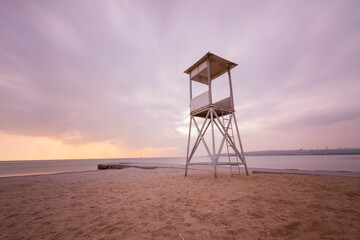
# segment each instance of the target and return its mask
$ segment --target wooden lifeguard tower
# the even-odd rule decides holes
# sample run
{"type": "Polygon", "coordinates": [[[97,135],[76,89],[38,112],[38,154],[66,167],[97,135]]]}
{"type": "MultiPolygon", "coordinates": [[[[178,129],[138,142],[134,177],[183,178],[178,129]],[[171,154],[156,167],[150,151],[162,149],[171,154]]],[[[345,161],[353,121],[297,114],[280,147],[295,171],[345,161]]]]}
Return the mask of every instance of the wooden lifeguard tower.
{"type": "Polygon", "coordinates": [[[213,165],[214,169],[214,177],[217,178],[217,165],[229,165],[230,169],[231,175],[240,174],[240,166],[244,166],[247,176],[248,171],[240,136],[235,115],[232,86],[231,74],[230,70],[238,65],[209,52],[184,72],[189,74],[190,90],[190,120],[188,140],[186,162],[185,176],[187,176],[188,165],[213,165]],[[230,96],[214,103],[212,100],[212,81],[227,72],[228,73],[229,95],[230,96]],[[202,142],[212,162],[191,162],[198,147],[201,141],[202,142]],[[208,90],[195,97],[192,96],[192,80],[208,86],[208,90]],[[204,136],[211,124],[212,144],[212,149],[209,148],[204,136]],[[192,124],[194,125],[198,133],[198,135],[190,151],[191,133],[192,124]],[[221,133],[222,139],[217,151],[215,145],[215,127],[221,133]],[[204,120],[200,129],[196,119],[204,118],[204,120]],[[222,155],[222,150],[225,143],[227,147],[227,153],[222,155]],[[219,160],[221,156],[226,156],[228,160],[221,162],[219,160]],[[235,125],[235,131],[233,128],[235,125]]]}

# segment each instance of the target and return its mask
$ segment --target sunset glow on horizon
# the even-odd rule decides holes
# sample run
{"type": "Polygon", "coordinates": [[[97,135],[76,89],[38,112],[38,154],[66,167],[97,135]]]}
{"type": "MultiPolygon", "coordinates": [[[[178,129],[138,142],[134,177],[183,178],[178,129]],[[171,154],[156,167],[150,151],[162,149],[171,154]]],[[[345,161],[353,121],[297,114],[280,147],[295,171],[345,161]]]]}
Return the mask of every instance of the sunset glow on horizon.
{"type": "Polygon", "coordinates": [[[189,120],[189,90],[188,75],[182,72],[209,51],[238,64],[232,71],[235,106],[244,151],[279,149],[305,149],[351,147],[360,147],[360,1],[152,1],[0,1],[0,161],[11,160],[154,157],[185,157],[189,120]]]}

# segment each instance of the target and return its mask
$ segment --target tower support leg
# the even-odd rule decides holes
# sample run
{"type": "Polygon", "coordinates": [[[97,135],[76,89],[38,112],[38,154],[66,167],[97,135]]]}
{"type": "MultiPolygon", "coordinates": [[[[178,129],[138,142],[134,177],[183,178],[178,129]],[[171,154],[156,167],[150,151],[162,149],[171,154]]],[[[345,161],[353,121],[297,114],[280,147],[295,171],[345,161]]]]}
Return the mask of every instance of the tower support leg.
{"type": "Polygon", "coordinates": [[[249,176],[247,165],[245,158],[242,144],[240,135],[238,127],[236,118],[235,113],[235,112],[233,113],[234,117],[234,121],[238,137],[239,145],[240,145],[240,149],[242,157],[241,159],[244,165],[247,177],[248,176],[249,176]]]}
{"type": "Polygon", "coordinates": [[[191,130],[192,120],[193,116],[190,116],[189,130],[188,139],[187,150],[186,165],[185,172],[185,176],[187,176],[188,165],[189,161],[189,152],[190,144],[191,134],[191,130]]]}
{"type": "Polygon", "coordinates": [[[214,127],[214,109],[212,108],[210,109],[211,113],[210,112],[211,116],[211,120],[212,136],[212,142],[213,152],[212,156],[214,167],[214,177],[217,178],[217,169],[216,164],[217,166],[217,160],[215,156],[216,156],[215,149],[215,144],[214,127]]]}

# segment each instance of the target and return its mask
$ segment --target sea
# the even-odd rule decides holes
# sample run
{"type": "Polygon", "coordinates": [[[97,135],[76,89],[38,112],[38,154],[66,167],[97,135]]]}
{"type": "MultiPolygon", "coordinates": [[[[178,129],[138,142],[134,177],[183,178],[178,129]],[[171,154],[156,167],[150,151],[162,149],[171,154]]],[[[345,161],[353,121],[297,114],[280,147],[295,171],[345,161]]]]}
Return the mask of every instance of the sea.
{"type": "MultiPolygon", "coordinates": [[[[46,160],[0,161],[0,177],[35,175],[69,172],[77,172],[93,170],[97,170],[97,165],[106,163],[131,162],[178,164],[185,164],[185,158],[181,157],[171,157],[167,158],[123,158],[101,159],[77,159],[55,160],[46,160]]],[[[287,169],[310,170],[344,171],[355,172],[360,172],[360,155],[283,155],[279,156],[247,156],[246,161],[249,168],[287,169]]],[[[209,162],[209,157],[198,157],[193,159],[193,161],[202,162],[209,162]]],[[[227,157],[222,157],[221,161],[226,161],[227,157]]]]}

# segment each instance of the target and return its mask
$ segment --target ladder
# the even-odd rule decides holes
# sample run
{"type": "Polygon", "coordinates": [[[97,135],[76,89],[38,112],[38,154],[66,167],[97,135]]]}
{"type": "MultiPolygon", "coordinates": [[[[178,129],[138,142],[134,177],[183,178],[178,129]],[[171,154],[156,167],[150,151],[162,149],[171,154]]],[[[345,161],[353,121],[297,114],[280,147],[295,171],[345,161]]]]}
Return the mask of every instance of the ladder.
{"type": "MultiPolygon", "coordinates": [[[[240,165],[238,156],[233,149],[230,143],[226,140],[227,152],[229,163],[231,175],[240,175],[240,165]]],[[[230,113],[226,116],[222,115],[223,120],[223,124],[225,127],[225,129],[228,125],[229,124],[229,127],[227,133],[227,137],[231,139],[231,140],[234,144],[236,146],[233,129],[232,124],[232,120],[231,122],[230,120],[232,115],[232,113],[230,113]],[[230,125],[229,122],[230,121],[230,125]]]]}

